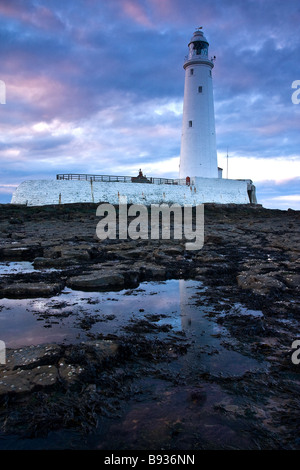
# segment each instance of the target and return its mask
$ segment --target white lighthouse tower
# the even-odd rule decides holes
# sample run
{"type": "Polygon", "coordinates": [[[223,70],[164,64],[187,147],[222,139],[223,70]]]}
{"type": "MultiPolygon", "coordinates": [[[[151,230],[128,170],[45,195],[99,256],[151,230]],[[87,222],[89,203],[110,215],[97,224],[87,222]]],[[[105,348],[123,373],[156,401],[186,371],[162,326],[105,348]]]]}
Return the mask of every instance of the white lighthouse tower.
{"type": "Polygon", "coordinates": [[[180,162],[180,178],[193,177],[214,178],[218,178],[218,169],[216,145],[214,109],[212,75],[212,70],[214,66],[213,59],[209,58],[208,51],[209,44],[200,28],[195,31],[189,45],[189,53],[184,63],[185,75],[183,114],[181,147],[180,162]]]}

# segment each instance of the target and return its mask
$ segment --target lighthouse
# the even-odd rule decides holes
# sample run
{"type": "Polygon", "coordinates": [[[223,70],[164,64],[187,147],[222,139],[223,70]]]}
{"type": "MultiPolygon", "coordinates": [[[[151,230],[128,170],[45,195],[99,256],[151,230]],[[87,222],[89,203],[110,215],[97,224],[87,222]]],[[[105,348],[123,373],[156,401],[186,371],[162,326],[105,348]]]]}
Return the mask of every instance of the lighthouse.
{"type": "Polygon", "coordinates": [[[103,202],[116,205],[122,200],[126,200],[128,204],[148,205],[155,204],[173,204],[197,206],[204,203],[231,204],[240,204],[257,203],[254,184],[251,179],[244,180],[222,179],[217,162],[212,75],[212,70],[214,66],[214,59],[209,57],[208,52],[209,43],[199,27],[194,33],[189,45],[189,53],[184,62],[185,78],[181,149],[180,162],[180,178],[185,180],[178,185],[178,179],[144,177],[141,170],[138,177],[80,174],[74,174],[66,173],[57,175],[55,181],[43,180],[25,181],[19,185],[12,197],[11,204],[23,204],[36,206],[54,204],[87,203],[103,202]]]}
{"type": "Polygon", "coordinates": [[[212,70],[214,66],[214,59],[209,57],[208,47],[210,45],[199,27],[194,33],[188,45],[189,51],[184,63],[185,77],[182,129],[179,178],[195,177],[210,178],[218,178],[218,169],[216,145],[215,125],[213,91],[212,70]]]}

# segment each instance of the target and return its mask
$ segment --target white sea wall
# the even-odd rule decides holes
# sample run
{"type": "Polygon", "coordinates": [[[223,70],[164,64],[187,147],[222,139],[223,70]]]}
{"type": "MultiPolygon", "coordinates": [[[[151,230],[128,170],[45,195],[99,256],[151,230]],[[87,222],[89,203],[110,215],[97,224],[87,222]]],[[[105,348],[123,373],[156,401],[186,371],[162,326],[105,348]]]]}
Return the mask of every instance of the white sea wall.
{"type": "Polygon", "coordinates": [[[193,178],[194,184],[190,186],[181,185],[130,183],[106,182],[99,182],[64,180],[30,180],[22,182],[15,191],[12,197],[11,203],[32,206],[93,202],[107,202],[118,205],[125,195],[129,204],[144,204],[177,203],[181,205],[188,204],[196,205],[207,202],[245,204],[249,203],[247,191],[247,181],[212,178],[193,178]]]}

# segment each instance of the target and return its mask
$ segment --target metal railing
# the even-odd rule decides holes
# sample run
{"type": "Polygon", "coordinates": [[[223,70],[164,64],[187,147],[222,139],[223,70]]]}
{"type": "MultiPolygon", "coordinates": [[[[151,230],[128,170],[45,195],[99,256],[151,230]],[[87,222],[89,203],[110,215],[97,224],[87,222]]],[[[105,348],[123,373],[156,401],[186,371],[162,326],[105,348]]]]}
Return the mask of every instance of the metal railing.
{"type": "Polygon", "coordinates": [[[77,174],[57,174],[56,177],[57,180],[71,180],[82,181],[105,182],[111,182],[134,183],[162,184],[179,185],[185,185],[189,184],[186,179],[178,179],[146,177],[146,176],[141,177],[127,176],[103,175],[77,174]]]}

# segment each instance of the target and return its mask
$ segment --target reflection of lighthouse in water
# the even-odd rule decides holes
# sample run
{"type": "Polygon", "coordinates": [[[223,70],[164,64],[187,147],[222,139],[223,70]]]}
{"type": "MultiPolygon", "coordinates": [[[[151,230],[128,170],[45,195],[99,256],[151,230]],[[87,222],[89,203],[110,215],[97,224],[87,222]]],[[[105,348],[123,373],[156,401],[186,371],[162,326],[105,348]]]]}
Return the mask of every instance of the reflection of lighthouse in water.
{"type": "Polygon", "coordinates": [[[181,326],[186,335],[192,342],[193,347],[188,362],[188,367],[194,370],[205,371],[212,373],[218,373],[224,366],[222,359],[220,365],[220,359],[222,347],[219,340],[215,335],[219,333],[222,329],[218,324],[210,320],[206,315],[213,310],[213,306],[201,305],[201,290],[205,296],[204,289],[200,281],[191,281],[179,280],[180,303],[181,317],[181,326]]]}
{"type": "Polygon", "coordinates": [[[214,304],[207,305],[207,303],[201,305],[201,292],[203,292],[203,300],[205,300],[205,289],[200,281],[193,281],[179,280],[181,323],[182,330],[186,332],[187,337],[193,341],[193,348],[188,355],[189,359],[189,365],[193,370],[208,371],[213,374],[237,375],[242,374],[248,370],[255,369],[261,365],[255,360],[230,349],[225,348],[222,344],[225,339],[230,342],[232,340],[227,329],[219,325],[214,318],[209,318],[208,314],[214,311],[214,304]]]}
{"type": "MultiPolygon", "coordinates": [[[[206,307],[208,306],[195,305],[195,299],[193,299],[195,293],[204,290],[200,281],[191,281],[179,280],[180,301],[181,319],[181,323],[182,329],[194,335],[196,342],[202,346],[207,345],[214,345],[215,339],[210,335],[220,331],[220,327],[216,323],[210,322],[205,315],[213,308],[206,307]]],[[[197,300],[201,300],[201,296],[197,296],[197,300]]]]}

